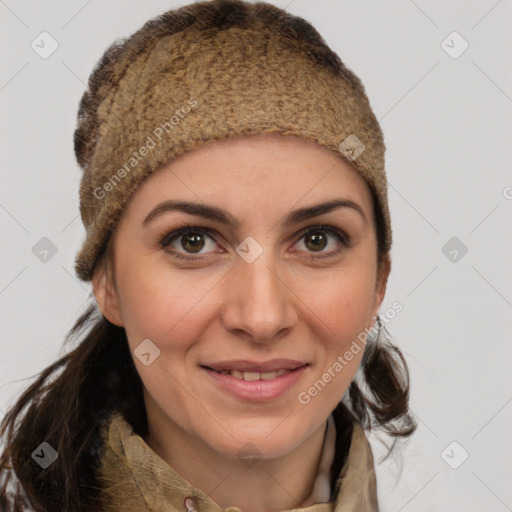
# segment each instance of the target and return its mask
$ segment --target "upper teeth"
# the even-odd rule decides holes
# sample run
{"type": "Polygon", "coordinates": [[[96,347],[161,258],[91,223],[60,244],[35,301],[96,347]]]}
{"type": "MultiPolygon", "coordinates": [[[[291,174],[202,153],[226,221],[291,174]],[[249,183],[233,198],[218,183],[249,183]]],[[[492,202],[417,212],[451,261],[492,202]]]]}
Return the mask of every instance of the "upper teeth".
{"type": "Polygon", "coordinates": [[[229,374],[234,377],[239,379],[248,381],[263,380],[271,380],[290,371],[282,369],[274,372],[246,372],[234,370],[231,371],[227,370],[219,371],[219,373],[224,374],[229,374]]]}

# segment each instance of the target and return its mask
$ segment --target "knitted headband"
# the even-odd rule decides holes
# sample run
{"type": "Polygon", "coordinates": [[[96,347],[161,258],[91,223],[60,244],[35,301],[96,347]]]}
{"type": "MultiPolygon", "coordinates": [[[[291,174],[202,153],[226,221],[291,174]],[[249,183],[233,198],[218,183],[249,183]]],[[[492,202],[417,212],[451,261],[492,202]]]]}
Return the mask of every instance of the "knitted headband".
{"type": "MultiPolygon", "coordinates": [[[[150,174],[179,155],[215,140],[244,135],[274,133],[303,137],[335,151],[366,179],[376,201],[376,208],[382,218],[385,252],[391,247],[392,238],[384,161],[385,146],[381,129],[373,113],[361,82],[324,43],[320,36],[307,22],[286,14],[287,18],[299,19],[304,35],[303,39],[292,39],[283,24],[279,30],[268,28],[254,16],[250,18],[251,23],[241,27],[199,29],[194,24],[171,34],[164,34],[148,43],[143,40],[136,52],[116,48],[108,82],[110,87],[97,103],[95,111],[93,142],[80,140],[84,127],[93,122],[83,114],[92,100],[89,91],[83,95],[75,139],[75,150],[83,172],[80,190],[80,213],[86,232],[86,239],[75,259],[75,270],[79,278],[85,281],[91,280],[94,268],[121,216],[131,195],[150,174]],[[77,146],[89,145],[86,158],[78,155],[77,146]],[[310,42],[314,36],[316,47],[310,42]]],[[[89,79],[89,87],[98,90],[97,73],[89,79]]],[[[272,6],[273,11],[284,12],[272,6]]]]}

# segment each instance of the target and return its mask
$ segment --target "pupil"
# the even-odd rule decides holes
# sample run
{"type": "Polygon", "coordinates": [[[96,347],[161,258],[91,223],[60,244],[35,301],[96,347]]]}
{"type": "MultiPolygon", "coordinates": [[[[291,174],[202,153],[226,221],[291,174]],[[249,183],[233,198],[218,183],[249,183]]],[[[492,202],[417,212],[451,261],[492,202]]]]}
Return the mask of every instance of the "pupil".
{"type": "MultiPolygon", "coordinates": [[[[308,238],[308,240],[313,242],[311,247],[310,248],[314,249],[318,249],[318,248],[322,249],[325,248],[326,241],[326,237],[322,234],[313,234],[306,238],[308,238]]],[[[309,246],[308,242],[307,245],[309,246]]]]}
{"type": "Polygon", "coordinates": [[[189,250],[186,246],[188,243],[192,248],[192,252],[197,252],[202,249],[202,244],[203,242],[201,238],[203,236],[200,234],[197,234],[193,235],[189,235],[183,238],[182,240],[182,246],[185,250],[189,250]],[[184,238],[185,240],[185,244],[183,242],[184,238]]]}

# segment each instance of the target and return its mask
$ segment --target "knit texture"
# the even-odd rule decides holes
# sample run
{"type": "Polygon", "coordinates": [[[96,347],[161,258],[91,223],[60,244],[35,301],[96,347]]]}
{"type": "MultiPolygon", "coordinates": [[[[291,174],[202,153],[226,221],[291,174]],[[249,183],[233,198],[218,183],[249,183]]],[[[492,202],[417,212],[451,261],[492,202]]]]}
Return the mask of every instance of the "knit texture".
{"type": "MultiPolygon", "coordinates": [[[[133,193],[152,172],[184,153],[216,140],[246,135],[275,133],[309,139],[334,151],[362,175],[376,196],[378,209],[384,221],[386,251],[391,247],[392,238],[384,163],[385,147],[382,132],[363,90],[355,88],[343,75],[323,65],[305,43],[302,47],[274,30],[232,28],[225,30],[196,31],[190,28],[161,38],[154,44],[142,49],[127,67],[124,75],[108,93],[97,109],[99,128],[91,160],[82,164],[83,175],[80,187],[80,212],[86,231],[86,239],[75,259],[75,270],[80,280],[90,280],[95,266],[133,193]]],[[[120,67],[129,56],[121,52],[118,58],[120,67]]]]}

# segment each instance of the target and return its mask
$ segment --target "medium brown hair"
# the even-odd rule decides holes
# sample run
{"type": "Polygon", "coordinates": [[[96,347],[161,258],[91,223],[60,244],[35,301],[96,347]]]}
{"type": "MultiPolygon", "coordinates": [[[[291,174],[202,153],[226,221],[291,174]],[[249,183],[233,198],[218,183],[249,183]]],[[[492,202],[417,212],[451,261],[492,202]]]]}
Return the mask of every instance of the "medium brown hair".
{"type": "MultiPolygon", "coordinates": [[[[64,346],[69,349],[67,353],[43,371],[10,408],[2,421],[0,432],[3,448],[0,458],[0,509],[24,512],[26,506],[37,512],[83,512],[101,509],[96,473],[102,452],[100,433],[114,411],[120,411],[138,435],[145,436],[147,425],[142,383],[133,361],[124,329],[109,322],[100,312],[91,293],[91,303],[66,335],[64,346]],[[58,458],[47,469],[41,470],[30,455],[44,440],[58,452],[58,458]]],[[[212,29],[225,30],[231,27],[267,27],[271,25],[292,41],[303,42],[320,65],[340,70],[340,58],[329,49],[320,35],[308,22],[264,2],[253,4],[238,0],[215,0],[197,3],[167,12],[146,22],[142,28],[128,38],[117,40],[108,47],[89,78],[88,88],[81,99],[74,141],[76,159],[82,165],[87,165],[93,153],[99,129],[96,110],[109,90],[117,84],[126,70],[117,64],[120,53],[131,55],[130,63],[144,48],[155,45],[160,38],[183,30],[192,25],[199,31],[212,29]]],[[[367,343],[358,374],[349,387],[342,401],[348,412],[367,430],[374,428],[382,430],[394,439],[410,436],[417,426],[409,411],[409,376],[407,364],[401,352],[384,334],[385,326],[376,338],[367,343]]],[[[390,256],[385,251],[383,221],[373,194],[379,272],[390,256]]],[[[111,263],[111,243],[104,248],[102,264],[111,263]]],[[[349,73],[347,78],[357,87],[362,87],[358,78],[349,73]]]]}

